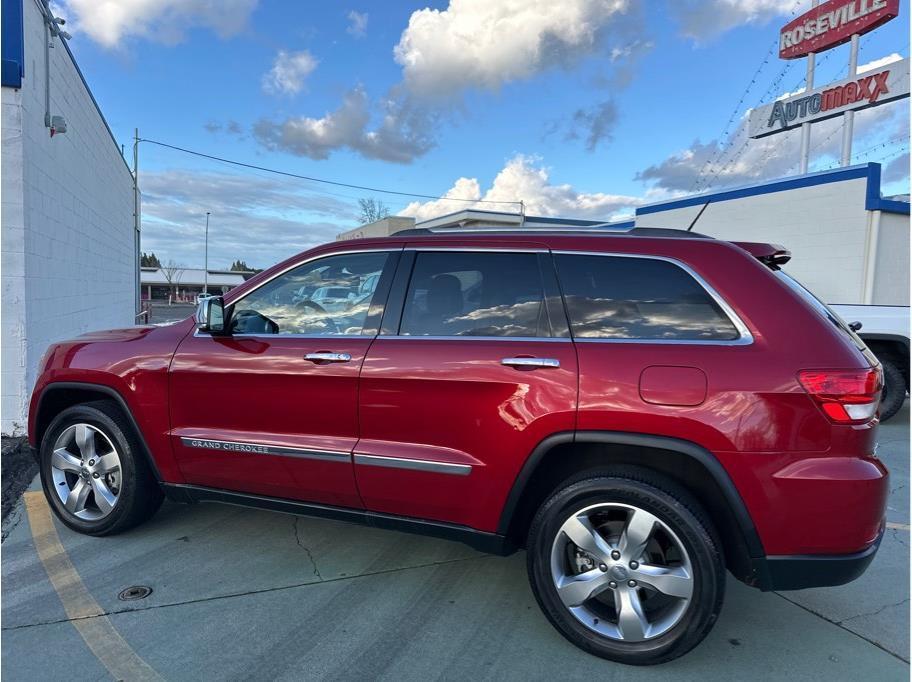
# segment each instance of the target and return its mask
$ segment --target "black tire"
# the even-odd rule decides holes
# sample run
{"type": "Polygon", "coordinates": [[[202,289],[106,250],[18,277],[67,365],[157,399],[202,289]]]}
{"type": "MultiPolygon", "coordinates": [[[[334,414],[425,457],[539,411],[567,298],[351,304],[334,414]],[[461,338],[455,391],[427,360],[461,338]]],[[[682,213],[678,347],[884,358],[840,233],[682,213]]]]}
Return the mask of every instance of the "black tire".
{"type": "Polygon", "coordinates": [[[891,355],[878,357],[882,365],[884,377],[884,386],[881,399],[880,418],[882,422],[890,419],[900,410],[904,403],[907,389],[903,374],[895,358],[891,355]]]}
{"type": "Polygon", "coordinates": [[[59,519],[71,529],[80,533],[95,536],[111,535],[125,531],[151,518],[163,502],[163,493],[148,463],[132,426],[122,413],[118,405],[111,401],[98,401],[70,407],[62,411],[50,424],[42,440],[39,455],[40,476],[45,495],[51,508],[59,519]],[[67,510],[54,490],[51,468],[51,458],[56,440],[65,429],[77,423],[89,424],[103,433],[117,449],[120,462],[120,489],[117,501],[110,513],[97,520],[85,520],[75,516],[67,510]]]}
{"type": "Polygon", "coordinates": [[[559,632],[573,644],[592,654],[621,663],[636,665],[649,665],[667,662],[688,652],[708,634],[718,617],[724,599],[725,573],[721,543],[705,512],[688,492],[671,481],[644,469],[626,467],[586,473],[584,477],[569,480],[541,506],[530,526],[527,548],[527,569],[532,589],[543,612],[559,632]],[[665,633],[642,642],[627,642],[600,634],[582,624],[560,600],[551,573],[551,547],[561,526],[571,515],[588,506],[601,503],[619,503],[645,510],[657,517],[675,533],[689,554],[693,573],[693,593],[689,604],[678,622],[665,633]]]}

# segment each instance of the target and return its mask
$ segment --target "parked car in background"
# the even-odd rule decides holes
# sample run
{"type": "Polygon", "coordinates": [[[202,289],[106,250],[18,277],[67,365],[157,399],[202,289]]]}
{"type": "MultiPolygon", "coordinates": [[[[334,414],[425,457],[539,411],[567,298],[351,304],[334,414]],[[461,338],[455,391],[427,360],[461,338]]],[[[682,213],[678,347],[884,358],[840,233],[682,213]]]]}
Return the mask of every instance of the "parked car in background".
{"type": "Polygon", "coordinates": [[[199,294],[198,294],[196,298],[196,300],[197,304],[208,298],[212,297],[214,295],[212,294],[204,292],[203,292],[199,294]]]}
{"type": "Polygon", "coordinates": [[[338,242],[303,253],[260,274],[223,296],[202,299],[196,318],[168,327],[98,332],[50,347],[31,400],[28,436],[38,452],[44,494],[63,524],[88,535],[111,535],[152,517],[164,497],[185,502],[212,500],[442,536],[500,555],[525,547],[529,580],[540,608],[558,631],[582,650],[623,663],[652,665],[683,655],[703,639],[720,616],[728,573],[762,591],[841,585],[859,576],[872,560],[883,535],[888,472],[875,456],[882,367],[857,334],[778,267],[790,256],[783,248],[763,243],[731,243],[680,231],[635,229],[623,234],[583,234],[555,227],[552,232],[471,232],[439,234],[416,230],[385,238],[338,242]]]}
{"type": "Polygon", "coordinates": [[[854,305],[831,305],[832,309],[845,320],[851,323],[857,322],[861,325],[857,331],[858,335],[877,357],[883,366],[884,378],[884,386],[881,410],[881,420],[885,421],[895,415],[903,405],[909,390],[910,338],[910,310],[908,306],[854,305]]]}

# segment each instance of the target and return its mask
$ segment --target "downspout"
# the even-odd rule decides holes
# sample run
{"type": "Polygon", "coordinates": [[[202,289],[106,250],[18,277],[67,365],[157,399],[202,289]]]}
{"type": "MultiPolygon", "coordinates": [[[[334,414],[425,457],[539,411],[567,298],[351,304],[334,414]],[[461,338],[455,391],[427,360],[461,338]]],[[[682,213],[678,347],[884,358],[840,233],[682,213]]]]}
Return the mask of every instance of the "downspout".
{"type": "Polygon", "coordinates": [[[45,0],[42,6],[44,22],[44,30],[45,42],[44,46],[45,66],[45,124],[46,128],[51,128],[50,97],[50,59],[49,55],[50,45],[50,39],[49,20],[50,12],[45,0]]]}
{"type": "Polygon", "coordinates": [[[876,262],[878,253],[879,239],[879,229],[882,212],[879,210],[868,211],[868,223],[867,238],[865,248],[864,277],[862,297],[863,304],[871,306],[874,302],[874,291],[876,267],[876,262]]]}

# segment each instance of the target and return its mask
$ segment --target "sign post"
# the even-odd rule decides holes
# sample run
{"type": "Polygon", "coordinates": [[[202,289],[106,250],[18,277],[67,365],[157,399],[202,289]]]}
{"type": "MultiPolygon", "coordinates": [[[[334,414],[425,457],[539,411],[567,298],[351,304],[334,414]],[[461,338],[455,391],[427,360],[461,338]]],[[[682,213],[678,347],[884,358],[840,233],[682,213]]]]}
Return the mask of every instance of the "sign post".
{"type": "MultiPolygon", "coordinates": [[[[810,145],[811,122],[802,123],[799,173],[803,175],[808,172],[810,145]]],[[[812,90],[814,86],[814,77],[816,57],[816,52],[812,51],[807,54],[807,64],[805,92],[812,90]]],[[[812,0],[812,9],[818,6],[820,0],[812,0]]]]}
{"type": "MultiPolygon", "coordinates": [[[[850,165],[851,161],[851,154],[854,123],[854,110],[849,110],[844,115],[843,136],[842,141],[841,164],[844,167],[850,165]]],[[[851,38],[850,54],[848,72],[848,78],[853,79],[857,74],[857,64],[860,34],[854,33],[851,38]]]]}

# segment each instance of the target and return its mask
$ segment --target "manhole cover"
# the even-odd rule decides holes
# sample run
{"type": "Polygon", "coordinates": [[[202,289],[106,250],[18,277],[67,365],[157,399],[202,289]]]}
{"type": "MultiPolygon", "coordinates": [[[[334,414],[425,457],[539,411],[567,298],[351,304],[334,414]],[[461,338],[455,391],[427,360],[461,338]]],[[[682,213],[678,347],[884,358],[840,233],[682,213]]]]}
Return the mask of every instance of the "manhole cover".
{"type": "Polygon", "coordinates": [[[137,600],[145,598],[152,593],[152,588],[145,586],[131,586],[120,592],[118,596],[119,599],[125,601],[137,600]]]}

